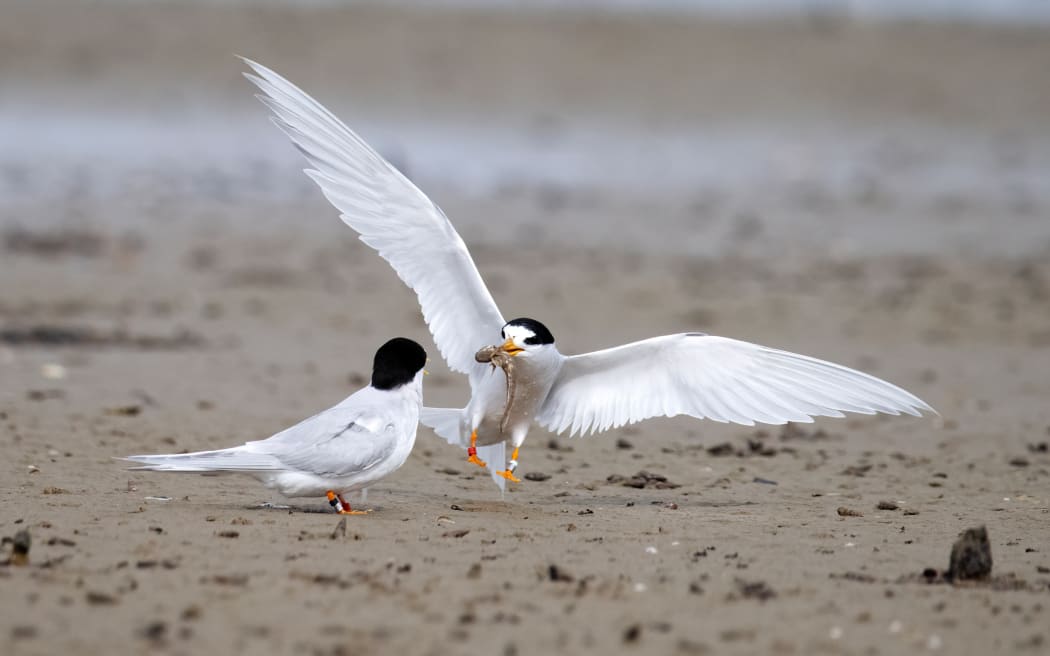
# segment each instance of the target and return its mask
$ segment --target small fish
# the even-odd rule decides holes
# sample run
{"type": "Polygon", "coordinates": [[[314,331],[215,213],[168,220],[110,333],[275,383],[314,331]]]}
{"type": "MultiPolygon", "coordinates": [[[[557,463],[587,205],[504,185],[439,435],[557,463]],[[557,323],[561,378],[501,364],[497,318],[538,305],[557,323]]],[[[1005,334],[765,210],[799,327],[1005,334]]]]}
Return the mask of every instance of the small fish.
{"type": "Polygon", "coordinates": [[[516,380],[513,374],[514,368],[513,357],[498,346],[485,346],[475,354],[476,361],[480,363],[490,363],[493,368],[499,367],[504,371],[507,381],[507,392],[505,409],[500,424],[501,435],[505,431],[516,390],[516,380]]]}

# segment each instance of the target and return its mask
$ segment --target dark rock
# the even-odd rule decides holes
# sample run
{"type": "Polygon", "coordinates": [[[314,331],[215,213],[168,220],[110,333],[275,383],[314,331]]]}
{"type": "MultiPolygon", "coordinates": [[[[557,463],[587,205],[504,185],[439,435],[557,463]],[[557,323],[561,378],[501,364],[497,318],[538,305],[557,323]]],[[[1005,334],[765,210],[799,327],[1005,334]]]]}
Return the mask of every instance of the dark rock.
{"type": "Polygon", "coordinates": [[[667,477],[659,474],[652,473],[642,470],[629,478],[615,474],[611,475],[606,479],[608,483],[618,483],[624,486],[639,489],[647,488],[660,489],[674,489],[680,487],[678,484],[668,481],[667,477]]]}
{"type": "Polygon", "coordinates": [[[861,465],[852,465],[843,470],[842,475],[846,475],[859,477],[863,477],[866,473],[872,469],[872,464],[863,464],[861,465]]]}
{"type": "Polygon", "coordinates": [[[94,605],[113,605],[117,603],[117,599],[112,595],[106,593],[95,591],[88,591],[85,596],[87,603],[94,605]]]}
{"type": "Polygon", "coordinates": [[[642,628],[640,624],[633,624],[624,631],[623,640],[624,644],[631,644],[636,642],[640,639],[642,628]]]}
{"type": "Polygon", "coordinates": [[[756,599],[760,601],[765,601],[775,597],[776,593],[768,584],[763,581],[748,582],[737,578],[736,583],[738,593],[745,599],[756,599]]]}
{"type": "Polygon", "coordinates": [[[2,543],[5,545],[11,543],[11,554],[9,559],[5,564],[19,566],[23,566],[29,564],[29,553],[32,542],[30,534],[25,528],[16,532],[13,537],[4,537],[2,543]]]}
{"type": "Polygon", "coordinates": [[[564,570],[553,564],[551,564],[548,569],[548,577],[550,581],[557,582],[564,582],[568,583],[574,581],[574,577],[564,570]]]}
{"type": "Polygon", "coordinates": [[[881,501],[876,505],[877,509],[882,510],[895,510],[899,509],[899,505],[897,503],[890,501],[881,501]]]}
{"type": "Polygon", "coordinates": [[[718,457],[725,456],[729,456],[734,454],[735,450],[731,443],[726,442],[708,448],[707,453],[712,456],[718,457]]]}
{"type": "Polygon", "coordinates": [[[141,632],[143,637],[149,640],[157,642],[163,641],[167,632],[167,625],[162,621],[154,621],[145,626],[141,632]]]}
{"type": "Polygon", "coordinates": [[[551,478],[551,475],[545,473],[539,472],[529,472],[524,475],[524,478],[531,481],[540,482],[548,480],[551,478]]]}
{"type": "Polygon", "coordinates": [[[988,577],[991,573],[993,564],[990,543],[986,527],[982,527],[968,529],[961,534],[952,547],[947,578],[954,581],[961,580],[983,579],[988,577]]]}

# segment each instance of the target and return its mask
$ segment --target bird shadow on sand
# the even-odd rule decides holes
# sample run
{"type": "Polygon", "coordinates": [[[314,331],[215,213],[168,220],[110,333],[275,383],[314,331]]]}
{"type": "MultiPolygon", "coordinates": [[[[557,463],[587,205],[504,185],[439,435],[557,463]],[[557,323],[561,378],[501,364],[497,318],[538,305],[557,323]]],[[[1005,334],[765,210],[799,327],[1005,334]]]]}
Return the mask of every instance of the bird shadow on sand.
{"type": "MultiPolygon", "coordinates": [[[[322,504],[312,505],[293,505],[270,503],[262,503],[243,506],[244,510],[263,511],[276,511],[286,514],[303,513],[307,514],[330,515],[333,517],[341,517],[336,511],[322,504]]],[[[381,510],[381,508],[376,506],[370,505],[367,509],[369,512],[381,510]]]]}

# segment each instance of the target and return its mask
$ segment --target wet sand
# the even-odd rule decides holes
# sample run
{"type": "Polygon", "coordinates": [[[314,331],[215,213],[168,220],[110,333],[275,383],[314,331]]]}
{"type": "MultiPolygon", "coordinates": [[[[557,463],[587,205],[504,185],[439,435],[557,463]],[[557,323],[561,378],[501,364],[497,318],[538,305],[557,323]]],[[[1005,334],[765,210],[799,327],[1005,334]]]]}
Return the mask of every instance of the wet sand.
{"type": "Polygon", "coordinates": [[[0,645],[5,653],[503,653],[757,653],[1043,652],[1050,637],[1050,405],[1050,208],[1043,185],[1047,89],[1035,83],[1050,51],[1037,33],[930,27],[739,26],[603,19],[570,24],[469,14],[98,8],[93,13],[49,3],[13,7],[23,31],[0,21],[3,74],[19,92],[2,100],[3,134],[18,134],[17,116],[68,132],[81,111],[92,128],[108,110],[142,118],[144,140],[98,150],[87,134],[77,150],[52,139],[35,155],[24,137],[4,151],[0,257],[0,444],[7,453],[0,488],[0,535],[31,532],[30,565],[0,567],[0,645]],[[551,139],[534,121],[550,105],[569,143],[592,120],[603,128],[631,126],[638,143],[658,134],[762,134],[794,154],[842,153],[846,168],[871,174],[843,182],[817,160],[782,173],[740,168],[688,190],[654,176],[635,185],[606,185],[592,172],[582,188],[553,186],[541,171],[525,171],[517,188],[492,179],[469,189],[404,143],[407,164],[457,224],[506,316],[540,316],[568,354],[686,329],[728,335],[857,366],[917,392],[941,417],[828,419],[794,429],[730,427],[681,418],[656,420],[591,438],[569,439],[534,430],[523,448],[521,472],[537,474],[499,499],[495,487],[425,427],[406,466],[369,491],[370,515],[342,520],[311,500],[294,500],[290,510],[258,508],[262,502],[286,503],[249,479],[129,473],[113,455],[216,448],[266,436],[338,400],[365,382],[373,350],[392,334],[417,338],[433,355],[427,404],[463,404],[467,386],[439,362],[412,296],[381,261],[335,218],[251,100],[230,51],[249,53],[312,89],[330,88],[348,69],[361,97],[332,103],[356,108],[385,135],[399,124],[478,122],[518,139],[551,139]],[[951,585],[924,581],[924,568],[947,569],[951,543],[962,530],[987,525],[995,560],[992,581],[951,585]],[[692,62],[705,85],[724,75],[720,94],[682,86],[670,60],[692,62]],[[789,137],[800,126],[825,124],[812,151],[789,137]],[[221,150],[196,152],[192,133],[223,134],[221,150]],[[661,45],[648,61],[632,43],[641,35],[661,45]],[[802,89],[778,85],[775,60],[802,89]],[[364,61],[376,44],[391,44],[389,57],[364,61]],[[482,55],[444,46],[452,39],[475,44],[482,55]],[[493,91],[504,76],[517,82],[510,96],[493,91]],[[550,61],[523,60],[517,48],[546,53],[550,61]]]}

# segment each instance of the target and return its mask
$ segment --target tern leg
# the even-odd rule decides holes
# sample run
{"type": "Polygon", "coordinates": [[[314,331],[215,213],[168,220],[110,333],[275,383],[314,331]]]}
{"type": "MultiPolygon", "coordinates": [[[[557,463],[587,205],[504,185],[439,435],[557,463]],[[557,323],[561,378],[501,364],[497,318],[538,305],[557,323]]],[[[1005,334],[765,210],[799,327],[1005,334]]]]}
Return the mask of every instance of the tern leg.
{"type": "Polygon", "coordinates": [[[468,449],[468,462],[469,462],[481,467],[485,467],[486,463],[479,458],[478,459],[476,448],[477,434],[476,429],[472,431],[470,445],[468,449]]]}
{"type": "Polygon", "coordinates": [[[344,499],[342,495],[330,490],[325,493],[329,503],[340,515],[361,515],[368,514],[370,510],[353,510],[348,502],[344,499]]]}
{"type": "Polygon", "coordinates": [[[512,453],[508,468],[506,470],[498,471],[497,474],[512,482],[521,482],[521,480],[514,476],[514,472],[519,464],[517,460],[520,447],[515,447],[512,453]]]}

